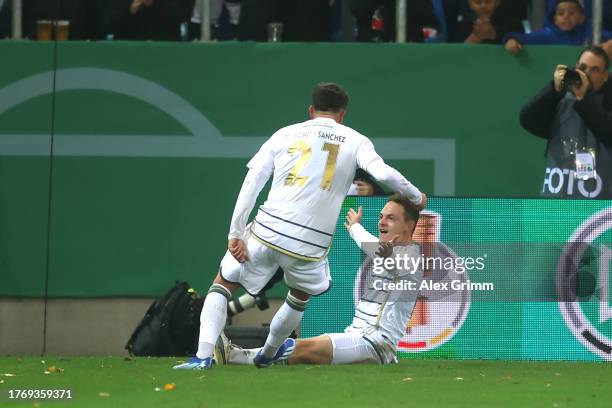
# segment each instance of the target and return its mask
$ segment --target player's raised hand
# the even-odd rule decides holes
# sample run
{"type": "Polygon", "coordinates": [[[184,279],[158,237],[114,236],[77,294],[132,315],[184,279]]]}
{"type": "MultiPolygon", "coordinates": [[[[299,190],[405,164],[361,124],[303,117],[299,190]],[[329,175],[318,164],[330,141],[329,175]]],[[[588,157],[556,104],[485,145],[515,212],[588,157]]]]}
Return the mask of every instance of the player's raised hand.
{"type": "Polygon", "coordinates": [[[361,205],[356,213],[355,210],[351,208],[347,213],[346,218],[346,223],[344,224],[347,230],[349,231],[353,224],[360,223],[361,223],[362,215],[362,208],[361,205]]]}
{"type": "Polygon", "coordinates": [[[246,244],[243,240],[235,238],[231,238],[228,242],[228,249],[231,254],[239,263],[243,263],[249,260],[246,244]]]}
{"type": "Polygon", "coordinates": [[[390,241],[386,242],[380,242],[378,251],[375,253],[378,257],[385,258],[389,257],[392,255],[393,251],[393,247],[399,238],[399,235],[396,234],[390,241]]]}

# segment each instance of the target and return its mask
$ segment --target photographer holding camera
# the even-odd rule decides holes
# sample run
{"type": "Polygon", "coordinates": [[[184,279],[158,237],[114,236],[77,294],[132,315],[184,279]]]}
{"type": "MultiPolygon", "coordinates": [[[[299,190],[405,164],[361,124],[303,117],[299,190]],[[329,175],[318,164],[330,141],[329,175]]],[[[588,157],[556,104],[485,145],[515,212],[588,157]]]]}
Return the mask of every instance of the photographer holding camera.
{"type": "Polygon", "coordinates": [[[548,140],[546,151],[547,165],[543,186],[540,195],[546,197],[612,199],[612,87],[608,82],[609,59],[605,51],[599,46],[592,46],[582,52],[574,70],[559,64],[554,71],[553,80],[522,108],[520,115],[521,126],[530,133],[548,140]]]}

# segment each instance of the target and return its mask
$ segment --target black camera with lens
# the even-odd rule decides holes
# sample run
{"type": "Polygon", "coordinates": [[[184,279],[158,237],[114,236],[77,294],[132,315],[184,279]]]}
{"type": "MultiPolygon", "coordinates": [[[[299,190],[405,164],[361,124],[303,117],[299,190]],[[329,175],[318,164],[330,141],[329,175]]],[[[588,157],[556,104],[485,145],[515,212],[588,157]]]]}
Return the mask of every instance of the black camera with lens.
{"type": "Polygon", "coordinates": [[[578,87],[581,85],[582,81],[580,74],[575,70],[567,67],[564,78],[564,83],[566,87],[569,87],[574,86],[578,87]]]}

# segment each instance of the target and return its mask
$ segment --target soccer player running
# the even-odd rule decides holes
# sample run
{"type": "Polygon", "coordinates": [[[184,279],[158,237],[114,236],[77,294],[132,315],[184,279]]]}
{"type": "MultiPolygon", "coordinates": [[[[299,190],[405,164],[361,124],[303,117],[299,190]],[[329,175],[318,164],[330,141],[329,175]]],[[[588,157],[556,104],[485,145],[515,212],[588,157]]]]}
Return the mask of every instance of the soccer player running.
{"type": "MultiPolygon", "coordinates": [[[[288,352],[280,360],[287,359],[289,364],[339,364],[372,363],[382,364],[397,363],[396,351],[397,345],[405,333],[413,311],[423,273],[421,265],[414,266],[411,261],[405,269],[402,263],[391,268],[380,271],[373,270],[373,257],[397,257],[418,259],[421,253],[419,245],[413,242],[412,235],[419,217],[419,212],[407,198],[394,193],[381,211],[378,225],[379,235],[378,239],[366,231],[360,223],[362,215],[361,207],[357,213],[351,208],[347,214],[345,226],[357,244],[368,257],[361,266],[360,276],[368,276],[367,285],[359,300],[351,325],[346,328],[344,333],[331,333],[308,339],[298,339],[294,351],[288,352]],[[383,282],[392,283],[401,288],[397,290],[389,290],[383,287],[383,282]],[[408,281],[413,282],[412,290],[408,289],[408,281]]],[[[244,349],[230,344],[226,337],[222,335],[223,347],[218,346],[216,353],[218,363],[253,365],[253,359],[261,349],[244,349]]]]}
{"type": "Polygon", "coordinates": [[[321,83],[316,86],[313,93],[313,103],[308,109],[310,120],[280,129],[267,140],[247,165],[249,170],[241,188],[232,217],[228,239],[228,250],[221,262],[220,269],[208,293],[201,313],[198,349],[195,357],[173,368],[178,369],[207,369],[211,367],[214,348],[226,321],[226,308],[233,291],[242,286],[249,294],[257,294],[280,267],[284,270],[286,283],[290,289],[285,302],[272,319],[269,333],[264,346],[254,358],[254,364],[259,367],[266,367],[283,358],[295,348],[295,341],[287,338],[299,324],[310,297],[325,292],[330,286],[330,276],[327,256],[342,203],[358,167],[366,171],[379,181],[405,196],[415,205],[422,209],[426,204],[426,197],[397,171],[384,163],[369,139],[352,129],[342,125],[349,99],[342,87],[333,83],[321,83]],[[266,201],[259,209],[254,220],[247,226],[247,220],[262,189],[272,174],[272,185],[266,201]]]}

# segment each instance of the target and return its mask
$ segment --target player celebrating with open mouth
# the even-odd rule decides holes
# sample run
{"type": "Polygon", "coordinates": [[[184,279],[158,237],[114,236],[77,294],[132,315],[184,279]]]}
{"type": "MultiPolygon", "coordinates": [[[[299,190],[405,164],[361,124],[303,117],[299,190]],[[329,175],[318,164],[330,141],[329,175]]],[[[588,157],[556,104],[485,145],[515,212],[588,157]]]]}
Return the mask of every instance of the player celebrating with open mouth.
{"type": "MultiPolygon", "coordinates": [[[[378,239],[366,231],[360,223],[362,216],[361,207],[356,213],[352,208],[346,215],[346,226],[351,236],[368,257],[361,266],[369,276],[367,280],[368,284],[357,305],[351,325],[347,327],[344,333],[331,333],[308,339],[290,340],[291,344],[290,350],[280,360],[288,360],[288,364],[335,364],[376,363],[380,364],[397,363],[396,350],[399,341],[404,335],[414,307],[423,273],[419,265],[416,269],[402,268],[398,265],[391,269],[385,268],[381,271],[372,270],[375,257],[394,258],[399,257],[403,259],[410,257],[416,259],[421,256],[420,246],[412,241],[412,235],[419,217],[419,210],[406,198],[394,193],[380,212],[378,239]],[[381,287],[388,287],[401,282],[415,282],[411,285],[401,285],[402,287],[411,286],[416,290],[385,290],[381,287]]],[[[254,359],[261,349],[243,349],[230,344],[226,337],[222,336],[223,345],[219,344],[216,350],[216,361],[221,364],[253,364],[254,359]]]]}

